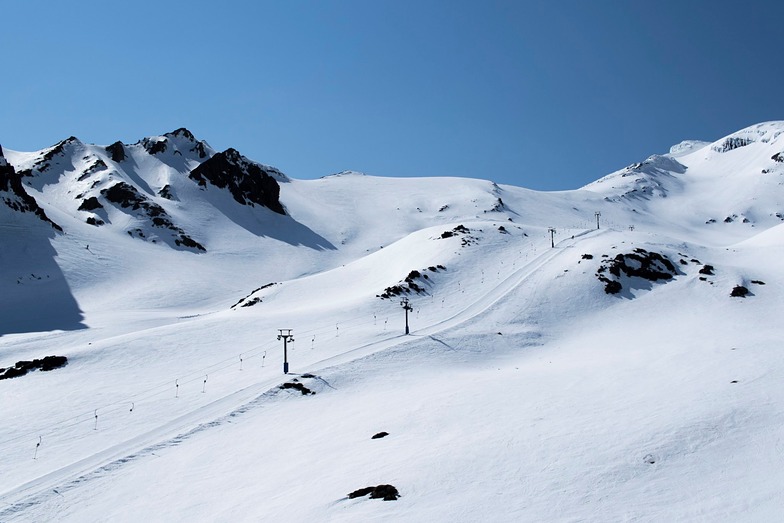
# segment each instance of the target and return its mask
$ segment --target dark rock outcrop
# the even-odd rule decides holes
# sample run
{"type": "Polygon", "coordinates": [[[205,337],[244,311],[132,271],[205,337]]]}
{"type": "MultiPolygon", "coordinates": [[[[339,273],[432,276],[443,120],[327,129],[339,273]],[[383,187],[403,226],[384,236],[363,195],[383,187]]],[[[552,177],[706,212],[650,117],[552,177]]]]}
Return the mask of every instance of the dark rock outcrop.
{"type": "Polygon", "coordinates": [[[119,141],[118,141],[106,147],[106,152],[110,154],[112,161],[117,162],[121,162],[125,160],[126,156],[124,145],[119,141]]]}
{"type": "Polygon", "coordinates": [[[208,155],[205,149],[205,147],[204,142],[200,141],[195,144],[193,149],[191,150],[194,151],[198,154],[199,158],[206,158],[208,155]]]}
{"type": "Polygon", "coordinates": [[[671,280],[676,274],[681,274],[676,267],[667,257],[655,252],[649,252],[638,247],[631,253],[615,255],[615,258],[604,261],[597,271],[597,278],[605,284],[605,292],[609,294],[617,294],[622,290],[623,286],[620,280],[622,275],[628,278],[636,278],[650,282],[666,281],[671,280]]]}
{"type": "Polygon", "coordinates": [[[66,147],[70,145],[77,145],[81,143],[76,137],[72,136],[67,139],[60,142],[46,151],[30,168],[18,172],[21,177],[31,177],[48,172],[53,163],[56,165],[61,164],[63,160],[71,161],[67,154],[66,147]]]}
{"type": "Polygon", "coordinates": [[[149,154],[154,155],[165,152],[167,149],[167,140],[165,139],[156,140],[145,138],[142,142],[144,148],[149,154]]]}
{"type": "Polygon", "coordinates": [[[738,285],[732,289],[730,296],[733,297],[744,297],[744,298],[749,295],[750,295],[750,293],[749,289],[744,286],[738,285]]]}
{"type": "Polygon", "coordinates": [[[31,212],[44,222],[49,223],[55,230],[62,231],[61,227],[48,218],[43,209],[38,205],[36,200],[25,191],[22,182],[22,175],[16,172],[13,166],[7,163],[0,146],[0,199],[5,205],[14,210],[22,213],[31,212]]]}
{"type": "MultiPolygon", "coordinates": [[[[174,242],[176,245],[201,251],[207,251],[203,246],[191,238],[180,228],[174,225],[165,210],[159,205],[150,201],[142,195],[132,186],[124,182],[120,182],[100,192],[110,202],[114,203],[125,209],[137,211],[149,218],[154,227],[169,229],[175,234],[174,242]]],[[[143,233],[138,236],[144,237],[143,233]]]]}
{"type": "Polygon", "coordinates": [[[170,200],[174,200],[174,198],[171,191],[172,191],[171,186],[167,184],[162,188],[159,190],[158,195],[163,198],[170,200]]]}
{"type": "Polygon", "coordinates": [[[104,208],[103,207],[96,197],[93,196],[82,201],[82,202],[78,208],[78,210],[83,211],[91,211],[104,208]]]}
{"type": "Polygon", "coordinates": [[[444,239],[453,237],[459,234],[467,234],[471,231],[461,224],[450,231],[446,231],[441,234],[440,239],[444,239]]]}
{"type": "Polygon", "coordinates": [[[104,161],[100,159],[98,159],[84,171],[83,175],[90,175],[99,171],[105,170],[108,167],[104,161]]]}
{"type": "Polygon", "coordinates": [[[271,282],[253,290],[250,294],[240,299],[238,302],[231,306],[231,309],[234,309],[239,306],[242,307],[248,307],[253,306],[263,301],[261,296],[257,295],[260,291],[272,287],[277,283],[271,282]]]}
{"type": "MultiPolygon", "coordinates": [[[[178,138],[183,139],[192,144],[187,151],[183,150],[178,150],[174,152],[181,154],[184,152],[196,153],[199,159],[207,158],[208,154],[205,142],[197,140],[191,131],[183,127],[171,132],[163,134],[165,138],[178,138]]],[[[181,147],[182,144],[178,145],[181,147]]]]}
{"type": "Polygon", "coordinates": [[[137,210],[143,207],[147,211],[150,216],[157,216],[165,213],[165,211],[154,203],[148,201],[132,186],[124,182],[120,182],[110,187],[102,190],[101,193],[109,201],[118,204],[124,208],[130,208],[137,210]]]}
{"type": "Polygon", "coordinates": [[[182,127],[177,129],[176,130],[165,134],[175,137],[182,137],[190,141],[195,141],[194,135],[186,128],[182,127]]]}
{"type": "Polygon", "coordinates": [[[717,152],[726,152],[749,145],[755,141],[749,138],[733,137],[728,137],[722,144],[718,146],[714,146],[712,149],[717,152]]]}
{"type": "Polygon", "coordinates": [[[428,293],[424,287],[426,281],[430,280],[430,276],[425,271],[436,273],[440,270],[447,270],[442,264],[437,266],[432,266],[427,269],[417,270],[412,270],[399,284],[385,288],[384,292],[375,296],[384,299],[391,299],[398,296],[407,295],[413,293],[418,295],[428,293]]]}
{"type": "Polygon", "coordinates": [[[384,484],[373,487],[366,487],[355,491],[348,494],[348,498],[352,499],[369,495],[370,499],[382,499],[385,501],[391,501],[396,500],[401,496],[395,486],[384,484]]]}
{"type": "Polygon", "coordinates": [[[36,370],[49,371],[65,366],[67,363],[67,357],[63,356],[47,356],[41,359],[35,359],[31,361],[19,361],[13,366],[5,369],[0,367],[0,380],[14,378],[26,375],[28,372],[36,370]]]}
{"type": "Polygon", "coordinates": [[[77,138],[73,136],[61,141],[44,154],[42,160],[45,162],[51,161],[56,155],[65,156],[65,147],[70,144],[77,144],[81,142],[77,138]]]}
{"type": "Polygon", "coordinates": [[[297,390],[303,395],[311,395],[316,393],[295,379],[290,382],[286,382],[279,386],[280,390],[290,389],[297,390]]]}
{"type": "Polygon", "coordinates": [[[216,187],[228,189],[236,201],[243,205],[261,205],[277,213],[285,215],[285,211],[279,200],[280,188],[274,177],[264,167],[250,161],[234,149],[230,148],[223,152],[218,153],[201,164],[190,173],[189,178],[197,182],[200,186],[205,187],[208,182],[216,187]]]}

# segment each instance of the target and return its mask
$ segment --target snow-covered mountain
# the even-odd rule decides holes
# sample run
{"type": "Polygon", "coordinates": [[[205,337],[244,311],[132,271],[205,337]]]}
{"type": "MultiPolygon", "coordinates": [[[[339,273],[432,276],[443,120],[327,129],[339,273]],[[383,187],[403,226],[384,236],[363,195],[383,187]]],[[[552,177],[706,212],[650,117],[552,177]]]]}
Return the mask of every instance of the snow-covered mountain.
{"type": "MultiPolygon", "coordinates": [[[[694,141],[687,141],[672,147],[669,154],[655,155],[591,183],[584,188],[604,195],[610,201],[622,203],[634,212],[646,212],[652,214],[651,219],[668,220],[676,228],[686,226],[700,231],[703,225],[740,222],[746,227],[770,227],[784,220],[781,195],[782,181],[781,176],[784,172],[784,129],[781,122],[769,122],[750,127],[711,143],[694,141]]],[[[732,228],[711,227],[719,242],[732,228]]],[[[734,231],[730,235],[746,236],[754,233],[734,231]]]]}
{"type": "MultiPolygon", "coordinates": [[[[711,142],[687,141],[573,191],[539,192],[473,178],[380,178],[349,171],[315,180],[295,180],[232,149],[218,152],[184,128],[131,144],[91,145],[72,137],[36,153],[0,149],[0,292],[0,379],[5,414],[0,433],[0,521],[369,520],[411,521],[712,520],[776,520],[783,516],[780,471],[784,365],[780,357],[784,241],[784,122],[767,122],[711,142]],[[392,484],[400,497],[391,503],[350,492],[392,484]],[[283,375],[283,336],[291,328],[294,340],[285,351],[292,373],[283,375]],[[68,365],[57,367],[45,356],[66,356],[68,365]]],[[[376,494],[395,498],[393,489],[381,488],[376,494]]]]}

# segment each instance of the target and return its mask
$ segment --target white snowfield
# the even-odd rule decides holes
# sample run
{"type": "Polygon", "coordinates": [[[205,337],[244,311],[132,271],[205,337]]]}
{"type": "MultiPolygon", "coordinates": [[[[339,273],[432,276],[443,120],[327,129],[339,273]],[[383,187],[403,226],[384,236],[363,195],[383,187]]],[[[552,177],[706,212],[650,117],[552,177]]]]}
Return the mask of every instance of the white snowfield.
{"type": "MultiPolygon", "coordinates": [[[[150,155],[141,143],[124,147],[129,159],[115,163],[105,148],[71,140],[46,174],[25,177],[25,187],[63,233],[34,217],[0,205],[1,275],[0,367],[51,355],[67,356],[67,366],[0,381],[0,521],[138,522],[213,521],[510,521],[781,521],[784,517],[784,299],[784,122],[767,122],[712,142],[689,141],[574,191],[543,193],[472,178],[390,179],[349,172],[306,182],[276,174],[287,216],[239,204],[223,189],[199,186],[186,176],[202,160],[191,150],[196,139],[169,134],[167,151],[150,155]],[[114,180],[123,180],[165,210],[175,224],[206,248],[206,253],[172,247],[159,229],[147,227],[138,214],[104,202],[104,226],[88,225],[78,202],[114,180]],[[674,277],[655,281],[620,273],[620,293],[605,293],[610,261],[637,252],[660,253],[674,265],[674,277]],[[347,496],[353,490],[390,484],[400,493],[396,501],[347,496]],[[422,291],[380,299],[386,288],[405,284],[407,275],[422,291]],[[292,329],[294,341],[286,346],[290,373],[284,376],[280,329],[292,329]],[[286,382],[304,385],[313,395],[280,386],[286,382]],[[401,298],[410,302],[408,336],[401,298]],[[729,296],[738,285],[748,289],[745,297],[729,296]],[[168,184],[175,199],[158,195],[168,184]]],[[[46,152],[3,151],[17,171],[32,167],[46,152]]]]}

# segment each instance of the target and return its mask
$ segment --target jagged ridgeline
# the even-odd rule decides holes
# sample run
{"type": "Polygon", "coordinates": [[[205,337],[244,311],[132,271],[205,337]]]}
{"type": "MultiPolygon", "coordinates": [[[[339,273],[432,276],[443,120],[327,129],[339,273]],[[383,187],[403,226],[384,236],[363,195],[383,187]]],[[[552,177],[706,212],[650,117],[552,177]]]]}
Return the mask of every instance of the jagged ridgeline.
{"type": "MultiPolygon", "coordinates": [[[[269,211],[283,216],[287,213],[280,201],[280,183],[289,179],[276,169],[250,161],[233,148],[218,153],[204,141],[197,140],[189,130],[181,128],[172,132],[145,138],[131,145],[118,141],[106,146],[87,144],[72,136],[49,148],[36,152],[15,154],[16,168],[7,161],[0,149],[0,198],[12,212],[32,213],[59,231],[79,226],[70,222],[55,225],[33,195],[43,194],[45,203],[66,215],[74,216],[84,224],[95,227],[107,227],[139,240],[193,252],[205,252],[208,246],[186,216],[192,207],[192,202],[181,199],[181,194],[196,195],[190,187],[199,188],[219,201],[219,191],[226,191],[235,203],[244,207],[257,207],[258,219],[263,221],[263,213],[269,211]],[[33,188],[36,192],[27,191],[26,186],[33,188]]],[[[219,212],[236,212],[223,205],[219,212]]]]}
{"type": "Polygon", "coordinates": [[[22,184],[22,177],[21,173],[17,173],[13,166],[8,163],[4,156],[2,146],[0,146],[0,198],[5,205],[13,211],[21,213],[31,213],[58,231],[62,231],[62,227],[50,220],[44,211],[38,204],[36,200],[26,192],[22,184]]]}

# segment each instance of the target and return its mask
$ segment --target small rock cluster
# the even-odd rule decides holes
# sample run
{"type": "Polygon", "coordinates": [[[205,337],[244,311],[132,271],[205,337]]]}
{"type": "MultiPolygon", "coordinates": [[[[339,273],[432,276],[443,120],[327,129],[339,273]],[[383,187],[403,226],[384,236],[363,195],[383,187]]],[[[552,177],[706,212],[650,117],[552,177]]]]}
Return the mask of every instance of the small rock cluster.
{"type": "Polygon", "coordinates": [[[412,270],[399,284],[385,288],[384,292],[376,296],[382,299],[391,299],[398,296],[412,294],[423,294],[427,292],[423,286],[425,281],[431,279],[427,272],[436,273],[447,268],[440,264],[436,266],[431,266],[426,269],[418,270],[412,270]]]}
{"type": "Polygon", "coordinates": [[[400,496],[398,490],[393,485],[385,484],[362,488],[348,494],[348,498],[351,499],[364,496],[369,495],[370,499],[382,499],[385,501],[390,501],[397,500],[400,496]]]}
{"type": "Polygon", "coordinates": [[[605,260],[596,271],[597,278],[606,285],[604,291],[608,294],[618,294],[623,288],[620,280],[622,275],[628,278],[637,278],[652,282],[667,281],[680,273],[673,263],[665,256],[659,253],[647,251],[638,247],[631,253],[619,254],[614,258],[605,260]]]}
{"type": "Polygon", "coordinates": [[[472,244],[479,240],[475,237],[470,235],[471,230],[464,226],[465,225],[460,224],[451,230],[445,231],[436,239],[445,239],[459,236],[463,236],[461,240],[461,246],[464,247],[472,244]]]}
{"type": "Polygon", "coordinates": [[[13,367],[5,368],[0,368],[0,380],[14,378],[26,375],[27,373],[35,370],[48,371],[63,367],[67,364],[67,358],[64,356],[56,356],[47,356],[41,359],[35,359],[31,361],[18,361],[13,367]]]}
{"type": "Polygon", "coordinates": [[[231,306],[231,309],[234,309],[238,307],[249,307],[263,302],[262,297],[253,295],[263,290],[269,288],[277,284],[275,282],[271,282],[253,290],[253,291],[246,296],[240,299],[238,302],[231,306]]]}
{"type": "Polygon", "coordinates": [[[299,378],[292,378],[291,380],[282,384],[278,388],[281,390],[286,390],[299,391],[304,396],[311,395],[315,395],[316,391],[313,390],[300,381],[300,378],[307,380],[317,380],[324,381],[320,377],[309,373],[299,375],[299,378]]]}
{"type": "Polygon", "coordinates": [[[303,395],[312,395],[316,393],[308,388],[302,383],[297,379],[295,378],[290,381],[284,383],[278,387],[282,390],[291,389],[299,391],[303,395]]]}

